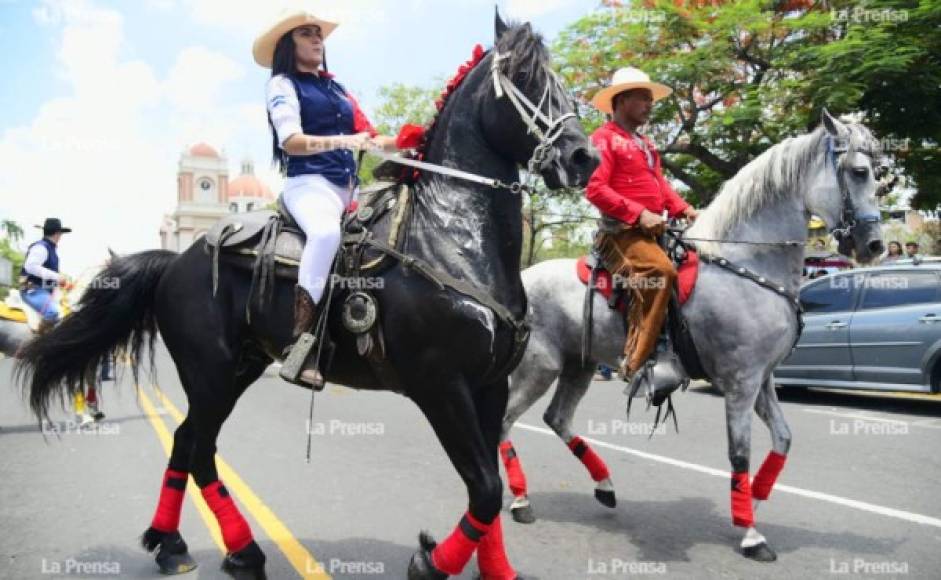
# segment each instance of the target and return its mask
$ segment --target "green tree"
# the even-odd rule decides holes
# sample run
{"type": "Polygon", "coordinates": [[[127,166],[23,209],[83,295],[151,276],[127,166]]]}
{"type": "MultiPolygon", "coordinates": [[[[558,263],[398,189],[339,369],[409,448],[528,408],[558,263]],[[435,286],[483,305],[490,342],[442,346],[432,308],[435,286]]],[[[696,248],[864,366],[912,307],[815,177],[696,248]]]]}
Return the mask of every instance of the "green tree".
{"type": "Polygon", "coordinates": [[[0,229],[2,229],[6,238],[15,243],[22,240],[24,233],[23,229],[15,220],[5,219],[0,222],[0,229]]]}
{"type": "Polygon", "coordinates": [[[382,134],[394,135],[405,123],[420,125],[424,125],[433,119],[437,111],[435,101],[441,89],[418,87],[396,83],[378,88],[378,95],[381,100],[380,106],[376,109],[373,120],[376,128],[382,134]]]}
{"type": "MultiPolygon", "coordinates": [[[[439,89],[425,88],[396,83],[391,85],[379,87],[378,93],[381,103],[374,113],[372,122],[381,135],[396,135],[401,127],[406,123],[420,125],[425,125],[433,119],[436,113],[435,100],[439,93],[439,89]]],[[[359,172],[360,178],[365,185],[373,181],[372,171],[382,161],[377,157],[367,153],[364,157],[359,172]]]]}
{"type": "Polygon", "coordinates": [[[581,190],[567,189],[551,193],[543,186],[539,186],[536,192],[526,199],[523,210],[524,243],[521,262],[524,268],[550,257],[574,257],[586,253],[591,242],[584,239],[584,230],[596,219],[597,213],[584,198],[581,190]],[[551,239],[553,243],[551,249],[544,248],[546,242],[551,239]]]}
{"type": "MultiPolygon", "coordinates": [[[[0,256],[10,261],[12,265],[11,270],[12,279],[15,280],[18,273],[22,267],[25,258],[25,254],[17,248],[17,242],[21,240],[23,236],[23,229],[18,223],[12,220],[1,220],[0,227],[4,233],[4,237],[0,238],[0,256]]],[[[7,287],[0,286],[0,299],[4,299],[9,291],[7,287]]]]}
{"type": "Polygon", "coordinates": [[[896,159],[898,169],[912,178],[917,186],[917,193],[911,201],[912,207],[933,209],[941,205],[941,160],[938,149],[941,144],[941,3],[937,0],[867,0],[863,2],[834,2],[830,13],[834,36],[826,43],[810,45],[798,53],[798,63],[810,80],[807,94],[813,106],[826,105],[837,111],[862,110],[865,114],[865,122],[882,140],[888,153],[896,159]]]}
{"type": "MultiPolygon", "coordinates": [[[[607,0],[601,9],[571,24],[560,34],[553,48],[560,72],[585,100],[608,81],[615,69],[634,65],[676,90],[654,109],[650,131],[663,154],[664,168],[688,187],[687,197],[700,204],[710,201],[722,182],[771,145],[816,125],[823,105],[838,113],[861,110],[867,122],[884,116],[880,109],[894,107],[893,86],[882,88],[880,75],[896,67],[898,77],[910,78],[916,65],[927,68],[917,72],[926,78],[909,84],[910,99],[935,108],[925,132],[937,136],[938,68],[937,0],[916,1],[882,0],[862,4],[919,6],[910,11],[911,24],[904,29],[888,25],[880,27],[879,48],[861,49],[869,37],[864,27],[841,21],[841,8],[861,2],[798,0],[685,1],[677,0],[607,0]],[[915,49],[903,48],[921,34],[932,39],[919,39],[915,49]],[[824,64],[831,64],[831,73],[823,74],[824,64]]],[[[589,131],[602,122],[601,115],[587,107],[583,118],[589,131]]],[[[906,137],[916,134],[896,122],[894,135],[906,137]]],[[[914,156],[920,161],[902,162],[910,172],[928,156],[914,156]]],[[[876,121],[872,126],[886,130],[876,121]]]]}

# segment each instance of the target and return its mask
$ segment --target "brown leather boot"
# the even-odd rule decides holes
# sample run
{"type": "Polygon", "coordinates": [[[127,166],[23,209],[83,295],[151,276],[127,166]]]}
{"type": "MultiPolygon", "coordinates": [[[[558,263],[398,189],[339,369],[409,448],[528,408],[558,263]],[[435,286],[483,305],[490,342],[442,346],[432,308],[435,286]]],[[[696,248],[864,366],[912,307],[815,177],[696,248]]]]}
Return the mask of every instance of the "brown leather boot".
{"type": "MultiPolygon", "coordinates": [[[[295,320],[293,331],[293,337],[296,341],[302,334],[312,331],[316,320],[317,307],[307,290],[298,285],[295,289],[295,304],[294,308],[295,320]]],[[[309,367],[305,367],[298,377],[299,380],[318,390],[324,387],[324,380],[318,368],[311,361],[309,367]]]]}
{"type": "Polygon", "coordinates": [[[292,335],[295,340],[302,334],[311,330],[314,324],[316,311],[317,307],[307,290],[298,285],[295,289],[294,318],[295,321],[292,335]]]}

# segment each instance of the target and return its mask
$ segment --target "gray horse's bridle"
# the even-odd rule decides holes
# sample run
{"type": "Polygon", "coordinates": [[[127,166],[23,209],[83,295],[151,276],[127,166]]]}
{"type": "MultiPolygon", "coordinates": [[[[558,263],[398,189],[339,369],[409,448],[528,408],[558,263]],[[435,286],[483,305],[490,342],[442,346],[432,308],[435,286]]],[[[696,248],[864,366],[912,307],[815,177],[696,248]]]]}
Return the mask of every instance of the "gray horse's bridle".
{"type": "MultiPolygon", "coordinates": [[[[830,231],[837,241],[841,241],[851,238],[856,225],[877,223],[881,220],[879,214],[865,213],[859,213],[856,209],[846,181],[846,158],[849,151],[848,140],[844,138],[837,139],[828,134],[827,141],[827,157],[835,172],[842,200],[842,210],[839,224],[830,231]]],[[[861,150],[855,150],[873,159],[875,154],[870,150],[861,150]]]]}

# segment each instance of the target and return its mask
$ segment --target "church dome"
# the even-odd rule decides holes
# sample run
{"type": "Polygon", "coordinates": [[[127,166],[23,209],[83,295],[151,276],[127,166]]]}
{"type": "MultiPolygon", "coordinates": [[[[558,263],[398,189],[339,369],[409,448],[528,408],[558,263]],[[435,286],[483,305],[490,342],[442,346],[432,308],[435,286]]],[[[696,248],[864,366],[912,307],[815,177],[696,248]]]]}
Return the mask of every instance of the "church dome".
{"type": "Polygon", "coordinates": [[[272,201],[274,197],[270,188],[254,175],[253,164],[250,160],[243,160],[241,167],[241,175],[234,179],[228,183],[227,198],[242,197],[250,197],[261,198],[272,201]]]}
{"type": "Polygon", "coordinates": [[[219,159],[220,157],[219,153],[211,146],[203,142],[201,142],[192,146],[188,151],[189,155],[197,157],[203,157],[219,159]]]}

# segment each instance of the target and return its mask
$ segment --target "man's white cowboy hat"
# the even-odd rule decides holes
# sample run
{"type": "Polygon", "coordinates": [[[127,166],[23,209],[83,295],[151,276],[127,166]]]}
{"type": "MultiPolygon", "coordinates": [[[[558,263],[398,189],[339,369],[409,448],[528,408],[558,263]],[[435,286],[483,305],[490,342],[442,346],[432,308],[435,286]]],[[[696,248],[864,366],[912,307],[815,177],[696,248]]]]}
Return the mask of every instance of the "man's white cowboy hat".
{"type": "Polygon", "coordinates": [[[672,89],[665,85],[651,81],[648,75],[639,69],[632,67],[626,67],[618,70],[614,73],[611,84],[597,93],[592,100],[593,105],[604,113],[613,114],[612,100],[615,95],[628,90],[639,88],[650,89],[654,101],[664,98],[672,93],[672,89]]]}
{"type": "Polygon", "coordinates": [[[319,27],[323,38],[326,39],[337,27],[338,23],[327,21],[305,11],[294,11],[278,18],[276,22],[254,40],[252,52],[255,61],[261,66],[268,68],[272,66],[275,48],[278,42],[283,35],[298,27],[310,25],[315,25],[319,27]]]}

